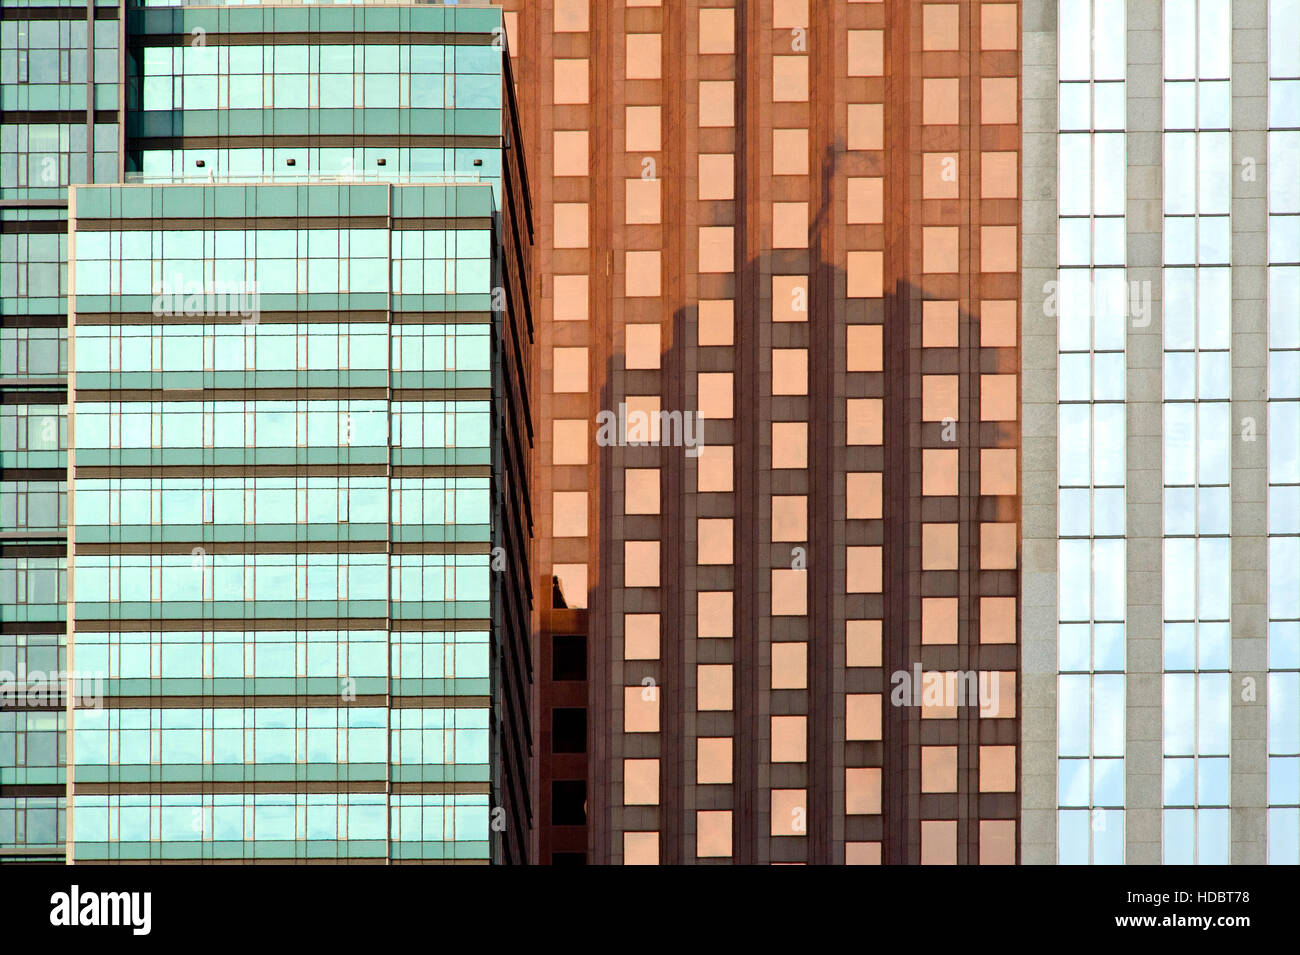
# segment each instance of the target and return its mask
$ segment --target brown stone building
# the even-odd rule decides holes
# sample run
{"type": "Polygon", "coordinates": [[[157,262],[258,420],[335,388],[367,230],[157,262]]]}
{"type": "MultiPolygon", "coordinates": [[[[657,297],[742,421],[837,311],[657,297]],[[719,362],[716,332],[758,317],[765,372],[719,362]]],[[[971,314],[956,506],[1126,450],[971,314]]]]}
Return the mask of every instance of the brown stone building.
{"type": "Polygon", "coordinates": [[[539,290],[535,480],[537,857],[542,863],[1009,863],[1017,861],[1019,639],[1019,3],[967,0],[504,0],[536,217],[535,287],[539,290]],[[979,685],[980,699],[952,695],[979,685]]]}

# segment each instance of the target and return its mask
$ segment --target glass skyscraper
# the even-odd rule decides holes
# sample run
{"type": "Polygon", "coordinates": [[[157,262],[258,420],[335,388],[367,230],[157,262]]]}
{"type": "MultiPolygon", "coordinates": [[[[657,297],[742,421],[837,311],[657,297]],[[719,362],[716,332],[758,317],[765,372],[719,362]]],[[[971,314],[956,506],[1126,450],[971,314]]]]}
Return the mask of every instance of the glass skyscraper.
{"type": "MultiPolygon", "coordinates": [[[[49,197],[38,191],[39,155],[4,173],[5,255],[30,271],[41,258],[8,242],[49,237],[55,275],[4,286],[5,384],[30,403],[4,402],[4,669],[72,676],[75,690],[5,708],[0,725],[0,843],[8,854],[82,861],[317,860],[400,862],[523,861],[532,821],[527,790],[531,515],[525,475],[530,452],[528,271],[531,225],[499,10],[438,5],[169,7],[110,9],[114,56],[107,128],[117,137],[110,165],[76,154],[49,197]],[[24,237],[7,222],[18,212],[55,216],[24,237]],[[27,363],[9,359],[11,332],[27,363]]],[[[4,94],[6,163],[10,161],[10,104],[25,108],[36,45],[18,30],[79,25],[64,8],[6,12],[4,94]]],[[[71,49],[76,49],[76,30],[53,31],[71,49]]]]}
{"type": "Polygon", "coordinates": [[[1300,453],[1300,4],[1295,0],[1034,0],[1023,5],[1026,63],[1024,209],[1024,500],[1023,862],[1096,864],[1294,864],[1300,861],[1300,453]]]}

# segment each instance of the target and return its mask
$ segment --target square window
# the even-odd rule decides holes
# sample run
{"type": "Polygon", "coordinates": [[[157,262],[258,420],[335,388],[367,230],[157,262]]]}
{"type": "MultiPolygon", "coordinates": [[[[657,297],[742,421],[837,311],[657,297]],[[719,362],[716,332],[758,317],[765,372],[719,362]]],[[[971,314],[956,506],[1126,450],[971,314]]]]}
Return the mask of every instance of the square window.
{"type": "Polygon", "coordinates": [[[732,272],[734,268],[734,228],[729,226],[706,226],[698,228],[698,272],[711,274],[732,272]]]}
{"type": "Polygon", "coordinates": [[[808,353],[806,349],[778,349],[772,350],[772,394],[777,395],[805,395],[808,391],[808,353]]]}
{"type": "Polygon", "coordinates": [[[958,686],[957,673],[952,671],[924,671],[922,675],[922,691],[921,715],[922,719],[955,719],[957,714],[958,686]],[[934,694],[939,695],[937,700],[933,698],[934,694]]]}
{"type": "Polygon", "coordinates": [[[980,493],[986,495],[1005,495],[1014,496],[1018,491],[1017,451],[1013,449],[980,449],[980,493]]]}
{"type": "Polygon", "coordinates": [[[883,30],[849,30],[847,38],[848,76],[882,76],[884,72],[883,30]]]}
{"type": "Polygon", "coordinates": [[[985,50],[1018,50],[1018,39],[1017,4],[1001,3],[996,4],[984,3],[981,9],[981,47],[985,50]]]}
{"type": "Polygon", "coordinates": [[[552,680],[557,682],[570,681],[583,681],[587,679],[587,638],[583,635],[567,635],[557,634],[552,636],[552,680]]]}
{"type": "Polygon", "coordinates": [[[733,415],[733,373],[727,372],[698,373],[698,408],[700,417],[707,419],[731,419],[733,415]]]}
{"type": "Polygon", "coordinates": [[[848,177],[847,182],[847,223],[852,224],[875,224],[883,222],[883,178],[868,178],[848,177]]]}
{"type": "Polygon", "coordinates": [[[730,565],[733,561],[733,535],[732,520],[728,518],[697,518],[697,562],[701,565],[730,565]]]}
{"type": "Polygon", "coordinates": [[[956,524],[927,523],[922,525],[922,570],[958,570],[958,528],[956,524]]]}
{"type": "Polygon", "coordinates": [[[955,645],[958,641],[958,600],[954,597],[923,597],[921,615],[921,641],[923,645],[955,645]]]}
{"type": "Polygon", "coordinates": [[[922,375],[922,421],[958,420],[958,375],[922,375]]]}
{"type": "Polygon", "coordinates": [[[734,53],[734,9],[709,8],[699,10],[699,53],[729,55],[734,53]]]}
{"type": "Polygon", "coordinates": [[[981,81],[981,123],[986,124],[1014,124],[1018,122],[1019,91],[1017,77],[983,77],[981,81]]]}
{"type": "Polygon", "coordinates": [[[955,227],[936,227],[922,227],[923,271],[927,273],[954,273],[958,271],[959,229],[955,227]]]}
{"type": "Polygon", "coordinates": [[[586,609],[588,597],[587,576],[587,566],[583,564],[556,564],[552,566],[553,578],[553,607],[564,609],[586,609]]]}
{"type": "Polygon", "coordinates": [[[806,789],[772,789],[770,797],[770,836],[806,836],[807,831],[806,789]]]}
{"type": "Polygon", "coordinates": [[[625,110],[625,151],[630,152],[655,152],[661,148],[661,108],[657,106],[627,106],[625,110]]]}
{"type": "Polygon", "coordinates": [[[882,739],[882,694],[846,694],[846,740],[863,740],[872,741],[882,739]]]}
{"type": "Polygon", "coordinates": [[[807,571],[801,570],[773,568],[771,572],[771,599],[773,616],[807,616],[807,571]]]}
{"type": "Polygon", "coordinates": [[[589,65],[587,59],[557,59],[553,60],[554,100],[555,104],[588,104],[588,83],[589,65]]]}
{"type": "Polygon", "coordinates": [[[958,331],[958,306],[956,301],[947,301],[927,300],[922,303],[922,347],[959,347],[958,331]]]}
{"type": "Polygon", "coordinates": [[[700,300],[699,305],[698,341],[700,346],[731,346],[734,342],[733,300],[700,300]]]}
{"type": "Polygon", "coordinates": [[[881,445],[883,438],[883,399],[875,398],[846,399],[847,410],[846,433],[846,443],[851,446],[860,445],[881,445]]]}
{"type": "Polygon", "coordinates": [[[659,805],[659,759],[623,759],[624,785],[624,805],[659,805]]]}
{"type": "Polygon", "coordinates": [[[734,489],[733,472],[733,447],[725,445],[704,445],[699,448],[699,455],[697,459],[697,492],[730,492],[734,489]]]}
{"type": "Polygon", "coordinates": [[[659,587],[659,555],[660,545],[659,541],[624,541],[625,576],[624,587],[659,587]]]}
{"type": "Polygon", "coordinates": [[[874,815],[881,813],[881,778],[882,772],[880,768],[868,767],[856,768],[850,767],[845,769],[845,811],[847,815],[874,815]]]}
{"type": "Polygon", "coordinates": [[[956,792],[957,761],[957,750],[955,746],[921,746],[921,788],[923,793],[947,793],[956,792]]]}
{"type": "Polygon", "coordinates": [[[552,753],[583,753],[587,752],[587,711],[585,707],[557,707],[552,710],[552,753]]]}
{"type": "Polygon", "coordinates": [[[799,542],[807,540],[807,497],[803,495],[774,495],[771,501],[771,538],[773,542],[799,542]]]}
{"type": "Polygon", "coordinates": [[[1017,524],[1009,522],[1001,523],[981,523],[980,528],[980,553],[981,569],[1015,569],[1017,561],[1017,524]]]}
{"type": "Polygon", "coordinates": [[[773,0],[773,18],[772,25],[774,29],[783,30],[805,27],[809,26],[808,11],[808,0],[773,0]]]}
{"type": "Polygon", "coordinates": [[[809,203],[805,202],[774,202],[772,211],[773,217],[773,248],[808,248],[809,203]]]}
{"type": "Polygon", "coordinates": [[[555,33],[572,32],[586,32],[588,28],[588,0],[556,0],[553,15],[553,28],[555,33]]]}
{"type": "Polygon", "coordinates": [[[772,642],[771,647],[771,689],[803,689],[807,687],[807,644],[803,642],[772,642]]]}
{"type": "Polygon", "coordinates": [[[802,763],[807,761],[807,718],[803,716],[771,716],[770,721],[770,760],[774,763],[802,763]]]}
{"type": "Polygon", "coordinates": [[[588,131],[584,130],[569,131],[557,130],[553,132],[553,174],[558,177],[577,176],[584,177],[589,174],[588,131]]]}
{"type": "Polygon", "coordinates": [[[980,644],[1014,644],[1016,640],[1016,602],[1014,597],[980,597],[980,644]]]}
{"type": "Polygon", "coordinates": [[[807,276],[799,275],[772,275],[772,321],[777,322],[807,322],[807,276]]]}
{"type": "Polygon", "coordinates": [[[657,686],[624,686],[624,733],[659,732],[659,692],[657,686]]]}
{"type": "Polygon", "coordinates": [[[731,737],[716,737],[712,738],[698,738],[697,743],[697,784],[731,784],[733,780],[732,757],[733,744],[731,737]]]}
{"type": "MultiPolygon", "coordinates": [[[[623,832],[623,859],[625,865],[659,865],[659,838],[657,832],[623,832]]],[[[643,5],[646,0],[638,0],[637,5],[643,5]]],[[[634,0],[629,0],[630,6],[634,0]]]]}
{"type": "Polygon", "coordinates": [[[882,865],[882,860],[881,842],[845,842],[845,865],[882,865]]]}
{"type": "Polygon", "coordinates": [[[846,372],[877,372],[883,370],[883,325],[848,325],[846,329],[847,348],[846,353],[846,372]]]}
{"type": "Polygon", "coordinates": [[[733,593],[728,591],[718,591],[714,592],[702,591],[697,593],[697,636],[701,638],[731,638],[733,634],[733,593]]]}
{"type": "Polygon", "coordinates": [[[554,275],[553,280],[553,289],[554,299],[553,306],[554,320],[559,321],[588,321],[588,280],[586,275],[554,275]]]}
{"type": "Polygon", "coordinates": [[[730,711],[732,707],[732,666],[724,664],[702,664],[697,666],[698,711],[730,711]]]}
{"type": "Polygon", "coordinates": [[[585,825],[587,820],[586,805],[586,780],[553,780],[552,785],[552,824],[565,826],[576,825],[585,825]]]}
{"type": "Polygon", "coordinates": [[[959,7],[954,4],[924,4],[923,9],[923,50],[930,51],[959,50],[958,21],[959,7]]]}
{"type": "Polygon", "coordinates": [[[922,84],[922,116],[924,125],[954,125],[958,124],[960,80],[953,78],[925,78],[922,84]]]}
{"type": "Polygon", "coordinates": [[[981,271],[988,273],[1002,273],[1015,272],[1017,268],[1017,228],[1013,226],[983,226],[980,231],[981,255],[981,271]]]}
{"type": "Polygon", "coordinates": [[[882,589],[883,548],[879,546],[848,546],[846,550],[846,593],[880,593],[882,589]]]}
{"type": "Polygon", "coordinates": [[[660,473],[658,468],[629,468],[624,471],[625,481],[624,514],[660,514],[660,473]]]}
{"type": "Polygon", "coordinates": [[[921,865],[955,865],[957,861],[957,848],[956,844],[957,824],[955,820],[921,820],[921,865]]]}
{"type": "Polygon", "coordinates": [[[1017,304],[1014,300],[989,300],[981,302],[980,327],[980,344],[984,347],[1016,347],[1018,343],[1017,304]]]}
{"type": "Polygon", "coordinates": [[[629,324],[625,326],[625,361],[627,369],[655,369],[661,366],[661,325],[657,324],[629,324]]]}
{"type": "Polygon", "coordinates": [[[882,489],[882,475],[877,472],[849,472],[846,476],[846,519],[878,519],[883,516],[882,489]]]}
{"type": "Polygon", "coordinates": [[[846,294],[848,298],[880,298],[883,294],[883,253],[878,251],[849,251],[846,258],[847,281],[846,294]]]}
{"type": "Polygon", "coordinates": [[[878,620],[847,620],[846,625],[846,665],[852,667],[877,667],[882,665],[882,623],[878,620]]]}
{"type": "Polygon", "coordinates": [[[698,158],[698,199],[703,200],[734,200],[734,154],[701,154],[698,158]]]}
{"type": "Polygon", "coordinates": [[[588,461],[588,425],[585,419],[558,419],[553,421],[552,465],[586,465],[588,461]]]}
{"type": "Polygon", "coordinates": [[[696,854],[697,858],[724,858],[732,856],[732,810],[696,810],[696,835],[697,841],[696,854]]]}
{"type": "Polygon", "coordinates": [[[658,297],[661,293],[661,253],[657,251],[626,251],[625,256],[625,293],[627,297],[658,297]]]}
{"type": "Polygon", "coordinates": [[[958,451],[953,449],[922,449],[922,494],[926,496],[954,496],[958,494],[958,451]]]}
{"type": "Polygon", "coordinates": [[[588,248],[588,203],[560,203],[553,203],[554,248],[588,248]]]}
{"type": "Polygon", "coordinates": [[[773,75],[773,102],[804,102],[808,101],[809,80],[808,57],[804,55],[778,55],[772,57],[773,75]]]}
{"type": "Polygon", "coordinates": [[[624,618],[624,660],[654,660],[659,658],[659,613],[625,613],[624,618]]]}
{"type": "Polygon", "coordinates": [[[946,199],[959,197],[959,156],[955,153],[923,153],[923,199],[946,199]]]}
{"type": "Polygon", "coordinates": [[[699,127],[734,127],[734,81],[701,81],[699,85],[699,127]]]}
{"type": "Polygon", "coordinates": [[[656,179],[631,178],[625,180],[625,224],[658,224],[661,220],[661,181],[656,179]]]}
{"type": "Polygon", "coordinates": [[[981,154],[981,194],[983,198],[1018,198],[1018,186],[1017,153],[1009,152],[986,152],[981,154]]]}
{"type": "Polygon", "coordinates": [[[1014,865],[1016,857],[1016,820],[986,820],[980,820],[979,833],[979,865],[1014,865]]]}
{"type": "Polygon", "coordinates": [[[979,792],[1014,792],[1016,788],[1016,747],[1012,745],[1005,746],[981,745],[979,749],[979,792]]]}
{"type": "Polygon", "coordinates": [[[809,132],[807,128],[801,129],[773,129],[773,175],[808,175],[809,132]]]}
{"type": "Polygon", "coordinates": [[[802,469],[807,467],[807,422],[773,422],[772,427],[772,465],[773,469],[790,468],[802,469]]]}
{"type": "Polygon", "coordinates": [[[627,79],[659,79],[661,75],[661,34],[627,34],[626,39],[626,54],[625,75],[627,79]]]}
{"type": "Polygon", "coordinates": [[[553,349],[553,392],[558,393],[585,393],[588,389],[588,350],[584,347],[563,347],[553,349]]]}
{"type": "Polygon", "coordinates": [[[979,675],[979,684],[981,689],[980,708],[980,718],[1014,718],[1016,714],[1016,671],[982,671],[979,675]],[[985,687],[990,691],[985,694],[985,687]]]}
{"type": "Polygon", "coordinates": [[[553,536],[558,538],[587,537],[587,514],[588,496],[586,491],[570,492],[555,491],[553,495],[553,536]]]}
{"type": "Polygon", "coordinates": [[[848,112],[848,150],[883,150],[883,104],[849,104],[847,108],[848,112]]]}
{"type": "Polygon", "coordinates": [[[1017,374],[986,374],[980,376],[981,421],[1014,421],[1018,418],[1017,395],[1017,374]]]}

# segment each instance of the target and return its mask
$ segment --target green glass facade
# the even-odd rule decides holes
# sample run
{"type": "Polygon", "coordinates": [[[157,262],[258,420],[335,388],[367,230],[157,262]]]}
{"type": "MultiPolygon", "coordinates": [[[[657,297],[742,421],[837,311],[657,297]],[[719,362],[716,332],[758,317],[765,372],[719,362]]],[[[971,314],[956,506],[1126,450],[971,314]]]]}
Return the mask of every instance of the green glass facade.
{"type": "Polygon", "coordinates": [[[47,793],[61,827],[43,848],[74,861],[324,860],[390,862],[523,861],[528,840],[528,502],[524,468],[530,443],[527,183],[511,140],[510,82],[499,47],[499,10],[378,6],[131,9],[123,13],[125,138],[113,184],[77,186],[65,204],[63,292],[75,291],[55,321],[23,329],[27,352],[61,356],[48,403],[5,404],[3,514],[26,515],[25,552],[4,553],[5,648],[34,645],[17,631],[41,631],[62,668],[84,676],[84,699],[18,712],[30,725],[0,724],[0,851],[38,857],[19,824],[18,792],[47,793]],[[67,496],[33,505],[36,473],[56,475],[67,496]]]}
{"type": "Polygon", "coordinates": [[[70,184],[120,181],[122,164],[121,87],[123,12],[116,0],[7,0],[0,9],[0,684],[0,862],[63,859],[65,830],[65,716],[57,675],[66,668],[66,422],[68,236],[67,197],[70,184]]]}

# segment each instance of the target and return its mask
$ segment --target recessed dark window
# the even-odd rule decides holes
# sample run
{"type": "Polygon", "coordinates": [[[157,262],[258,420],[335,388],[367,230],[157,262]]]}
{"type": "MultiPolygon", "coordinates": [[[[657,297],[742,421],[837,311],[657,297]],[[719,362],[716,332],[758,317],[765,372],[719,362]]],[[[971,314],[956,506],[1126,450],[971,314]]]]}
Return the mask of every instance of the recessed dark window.
{"type": "Polygon", "coordinates": [[[587,638],[582,635],[555,635],[552,639],[552,680],[557,681],[587,680],[587,638]]]}
{"type": "Polygon", "coordinates": [[[585,825],[587,820],[586,799],[586,780],[552,781],[552,825],[585,825]]]}
{"type": "Polygon", "coordinates": [[[587,857],[585,852],[552,852],[551,857],[551,865],[587,865],[587,857]]]}
{"type": "Polygon", "coordinates": [[[585,753],[587,738],[587,710],[583,708],[554,708],[552,712],[552,753],[585,753]]]}

